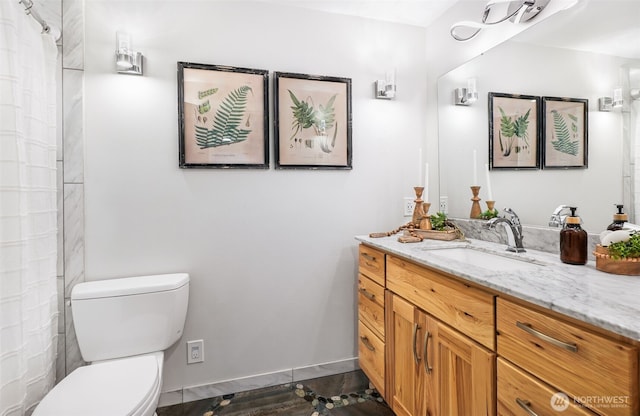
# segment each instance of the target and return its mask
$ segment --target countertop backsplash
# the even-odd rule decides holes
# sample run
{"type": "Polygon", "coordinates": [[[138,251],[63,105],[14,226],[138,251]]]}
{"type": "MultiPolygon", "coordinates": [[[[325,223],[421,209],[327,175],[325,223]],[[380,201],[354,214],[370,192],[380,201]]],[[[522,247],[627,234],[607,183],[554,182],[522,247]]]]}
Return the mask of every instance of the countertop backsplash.
{"type": "MultiPolygon", "coordinates": [[[[560,250],[559,245],[559,234],[562,228],[555,228],[523,225],[523,233],[524,237],[523,242],[525,249],[532,249],[552,253],[559,254],[560,250]]],[[[490,242],[506,244],[506,232],[503,226],[498,226],[492,229],[483,228],[487,221],[482,220],[450,218],[462,230],[466,237],[490,242]]],[[[588,233],[588,260],[595,260],[593,253],[595,247],[600,241],[599,234],[588,233]]]]}

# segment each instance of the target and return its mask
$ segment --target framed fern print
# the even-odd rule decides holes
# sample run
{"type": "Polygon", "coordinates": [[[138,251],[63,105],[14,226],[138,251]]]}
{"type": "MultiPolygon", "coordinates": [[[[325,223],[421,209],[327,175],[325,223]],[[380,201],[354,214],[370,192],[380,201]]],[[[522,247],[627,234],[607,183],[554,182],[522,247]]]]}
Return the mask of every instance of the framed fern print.
{"type": "Polygon", "coordinates": [[[187,168],[269,168],[268,123],[268,70],[262,70],[182,62],[178,62],[178,110],[179,132],[179,167],[187,168]]]}
{"type": "Polygon", "coordinates": [[[588,99],[572,98],[542,97],[544,146],[543,147],[543,169],[551,169],[588,168],[588,99]]]}
{"type": "Polygon", "coordinates": [[[540,136],[539,132],[540,108],[540,97],[532,96],[489,92],[489,169],[540,169],[540,136]]]}
{"type": "Polygon", "coordinates": [[[345,78],[274,72],[274,114],[276,169],[352,169],[352,159],[351,79],[345,78]]]}

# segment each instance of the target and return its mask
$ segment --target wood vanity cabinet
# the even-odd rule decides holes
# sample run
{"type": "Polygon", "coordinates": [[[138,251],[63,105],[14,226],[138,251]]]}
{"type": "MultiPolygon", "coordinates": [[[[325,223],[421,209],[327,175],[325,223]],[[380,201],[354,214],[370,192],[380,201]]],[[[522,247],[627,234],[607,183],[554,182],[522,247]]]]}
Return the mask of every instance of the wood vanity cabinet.
{"type": "Polygon", "coordinates": [[[358,301],[358,346],[360,367],[381,395],[385,398],[385,307],[384,303],[385,269],[385,253],[363,245],[359,245],[358,301]]]}
{"type": "Polygon", "coordinates": [[[448,281],[437,273],[387,255],[386,325],[387,343],[387,401],[397,416],[475,415],[473,416],[495,415],[495,353],[446,323],[458,323],[457,329],[466,328],[493,345],[490,334],[494,333],[493,322],[493,296],[468,286],[457,287],[458,282],[448,281]],[[490,320],[479,319],[466,310],[490,320]],[[470,303],[460,303],[467,299],[470,303]]]}
{"type": "Polygon", "coordinates": [[[359,265],[359,344],[360,366],[398,416],[465,416],[502,415],[524,416],[563,415],[640,416],[640,343],[578,320],[474,284],[467,284],[464,279],[361,245],[359,265]]]}
{"type": "MultiPolygon", "coordinates": [[[[521,369],[523,375],[538,383],[553,386],[554,393],[561,392],[569,396],[571,402],[583,402],[577,407],[588,408],[602,415],[638,416],[639,412],[638,402],[639,388],[638,348],[631,344],[592,331],[581,325],[551,315],[538,309],[530,308],[503,298],[497,298],[497,351],[499,355],[521,369]]],[[[498,389],[499,409],[513,407],[515,399],[503,391],[516,377],[506,376],[509,372],[498,365],[498,389]]],[[[551,395],[543,396],[532,393],[530,398],[523,391],[519,399],[531,402],[531,406],[549,410],[551,395]]]]}

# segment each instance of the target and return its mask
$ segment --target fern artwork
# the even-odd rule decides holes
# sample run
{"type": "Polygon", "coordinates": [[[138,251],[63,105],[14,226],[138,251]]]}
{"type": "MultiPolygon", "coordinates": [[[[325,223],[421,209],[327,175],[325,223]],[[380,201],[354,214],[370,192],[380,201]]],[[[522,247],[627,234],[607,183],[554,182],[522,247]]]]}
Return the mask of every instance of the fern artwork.
{"type": "Polygon", "coordinates": [[[247,97],[253,90],[248,86],[244,85],[230,92],[223,100],[213,116],[211,127],[207,126],[206,119],[202,118],[203,124],[196,124],[194,138],[200,149],[234,144],[246,140],[251,132],[249,119],[246,114],[247,97]],[[244,125],[240,124],[246,119],[244,125]]]}
{"type": "Polygon", "coordinates": [[[544,129],[544,168],[566,168],[571,167],[582,168],[587,166],[587,112],[588,104],[586,99],[578,99],[543,97],[544,129]]]}
{"type": "MultiPolygon", "coordinates": [[[[313,102],[313,98],[309,96],[306,100],[299,100],[291,90],[287,90],[293,103],[291,107],[293,119],[292,126],[293,133],[289,139],[302,143],[302,139],[298,139],[296,135],[306,129],[313,129],[313,140],[316,140],[318,145],[322,152],[330,154],[335,146],[337,131],[337,124],[335,118],[335,111],[334,104],[337,94],[332,95],[324,105],[319,103],[316,108],[313,102]]],[[[310,146],[316,144],[308,140],[304,144],[310,146]]]]}
{"type": "Polygon", "coordinates": [[[274,77],[275,98],[274,123],[276,127],[275,148],[277,157],[276,169],[351,169],[351,79],[327,76],[275,72],[274,77]]]}
{"type": "Polygon", "coordinates": [[[178,62],[180,134],[180,167],[257,167],[264,168],[268,167],[268,71],[178,62]]]}
{"type": "Polygon", "coordinates": [[[490,134],[489,140],[490,148],[490,160],[492,168],[522,169],[539,167],[538,112],[539,97],[512,94],[496,93],[490,92],[489,98],[490,134]]]}

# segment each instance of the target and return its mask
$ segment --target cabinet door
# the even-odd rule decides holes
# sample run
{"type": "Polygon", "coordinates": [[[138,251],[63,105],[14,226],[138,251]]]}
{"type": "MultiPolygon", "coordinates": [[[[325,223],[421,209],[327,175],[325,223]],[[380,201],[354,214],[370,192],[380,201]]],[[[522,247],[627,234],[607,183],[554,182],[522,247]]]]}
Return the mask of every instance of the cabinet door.
{"type": "Polygon", "coordinates": [[[389,403],[397,416],[434,416],[438,415],[437,379],[435,365],[435,346],[434,341],[437,337],[437,321],[420,310],[410,303],[398,296],[389,293],[387,307],[390,326],[387,330],[387,368],[390,374],[388,387],[389,403]]]}
{"type": "Polygon", "coordinates": [[[397,416],[416,416],[415,407],[417,384],[417,374],[421,358],[418,353],[416,344],[420,329],[419,323],[415,319],[415,307],[403,299],[387,291],[387,302],[386,306],[387,316],[387,366],[389,383],[387,389],[388,402],[397,416]]]}
{"type": "Polygon", "coordinates": [[[495,354],[442,323],[438,323],[437,336],[435,340],[438,359],[437,363],[439,380],[440,414],[445,415],[472,415],[476,416],[495,415],[496,410],[495,401],[495,354]]]}

